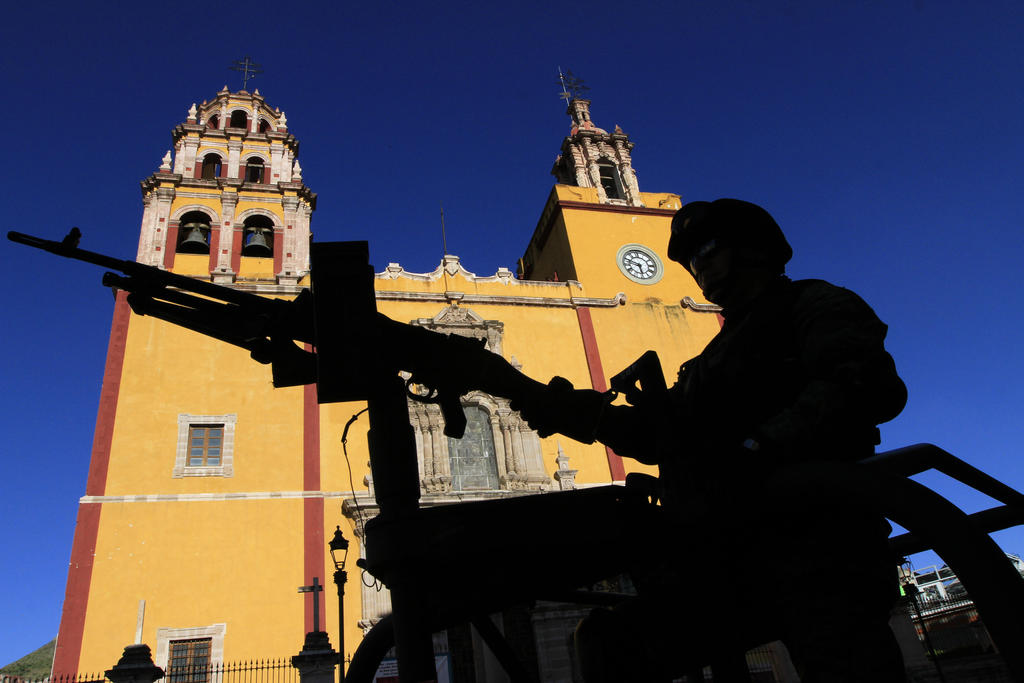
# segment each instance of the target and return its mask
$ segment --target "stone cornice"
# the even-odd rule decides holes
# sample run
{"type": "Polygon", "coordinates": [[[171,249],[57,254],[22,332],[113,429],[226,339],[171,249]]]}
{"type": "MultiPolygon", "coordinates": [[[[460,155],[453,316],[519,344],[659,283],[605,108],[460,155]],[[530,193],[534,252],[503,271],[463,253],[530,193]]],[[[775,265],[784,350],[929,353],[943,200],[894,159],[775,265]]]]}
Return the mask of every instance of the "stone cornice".
{"type": "MultiPolygon", "coordinates": [[[[478,276],[462,267],[459,257],[452,255],[446,255],[434,271],[427,273],[415,273],[405,270],[399,263],[389,263],[386,269],[380,273],[375,274],[376,279],[391,280],[403,278],[415,281],[430,282],[440,280],[445,273],[452,277],[460,276],[472,282],[512,284],[523,284],[525,281],[518,280],[509,269],[502,267],[492,276],[478,276]]],[[[574,286],[578,289],[582,289],[581,283],[574,281],[567,282],[529,282],[533,285],[546,285],[561,288],[574,286]]]]}
{"type": "Polygon", "coordinates": [[[611,308],[626,304],[626,294],[621,292],[610,298],[586,297],[554,297],[503,295],[469,294],[457,291],[429,292],[390,291],[376,291],[377,300],[428,302],[433,303],[447,303],[458,302],[465,305],[476,304],[535,306],[563,308],[594,307],[611,308]]]}
{"type": "MultiPolygon", "coordinates": [[[[465,305],[505,305],[562,308],[594,307],[601,308],[612,308],[623,305],[628,301],[626,295],[622,291],[611,297],[578,297],[571,294],[567,297],[474,294],[455,291],[433,292],[377,290],[374,297],[379,301],[395,301],[449,304],[455,302],[465,305]]],[[[297,296],[305,287],[297,285],[281,284],[271,281],[242,281],[230,283],[231,288],[256,294],[270,296],[297,296]]],[[[563,287],[568,283],[558,283],[515,281],[525,285],[557,285],[563,287]]]]}
{"type": "Polygon", "coordinates": [[[689,296],[685,296],[680,302],[680,305],[684,308],[689,308],[696,312],[702,312],[719,313],[723,310],[720,306],[713,304],[704,304],[698,303],[689,296]]]}
{"type": "MultiPolygon", "coordinates": [[[[169,183],[179,188],[206,189],[218,189],[229,188],[246,193],[251,192],[274,193],[281,194],[285,191],[293,191],[300,197],[308,202],[315,211],[317,195],[301,182],[283,182],[266,184],[250,183],[240,178],[227,178],[201,179],[186,177],[180,174],[160,172],[156,172],[140,182],[140,188],[143,196],[164,183],[169,183]]],[[[280,198],[247,196],[243,197],[248,200],[278,203],[280,198]]],[[[195,194],[184,191],[178,193],[182,196],[200,197],[209,195],[200,193],[195,194]]]]}
{"type": "Polygon", "coordinates": [[[570,200],[558,200],[557,205],[561,208],[617,213],[624,213],[642,215],[650,215],[672,217],[676,213],[676,209],[666,209],[625,205],[609,204],[599,204],[595,203],[570,200]]]}

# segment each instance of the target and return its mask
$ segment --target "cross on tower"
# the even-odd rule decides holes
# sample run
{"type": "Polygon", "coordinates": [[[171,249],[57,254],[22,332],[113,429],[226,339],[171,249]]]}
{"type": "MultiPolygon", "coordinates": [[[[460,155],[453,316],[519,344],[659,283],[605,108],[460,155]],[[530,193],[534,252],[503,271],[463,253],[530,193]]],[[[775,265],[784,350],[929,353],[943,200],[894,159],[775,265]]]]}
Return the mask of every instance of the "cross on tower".
{"type": "Polygon", "coordinates": [[[318,593],[324,590],[323,586],[319,582],[318,577],[314,577],[312,585],[299,587],[297,592],[304,593],[313,593],[313,632],[320,632],[319,609],[319,598],[318,593]]]}
{"type": "Polygon", "coordinates": [[[248,80],[263,72],[261,65],[255,63],[247,54],[242,61],[236,61],[228,69],[238,71],[243,73],[243,83],[242,90],[246,89],[248,80]]]}
{"type": "Polygon", "coordinates": [[[558,96],[567,102],[584,96],[589,87],[585,85],[582,79],[574,75],[571,70],[567,70],[564,75],[559,66],[559,79],[562,89],[562,93],[558,96]]]}

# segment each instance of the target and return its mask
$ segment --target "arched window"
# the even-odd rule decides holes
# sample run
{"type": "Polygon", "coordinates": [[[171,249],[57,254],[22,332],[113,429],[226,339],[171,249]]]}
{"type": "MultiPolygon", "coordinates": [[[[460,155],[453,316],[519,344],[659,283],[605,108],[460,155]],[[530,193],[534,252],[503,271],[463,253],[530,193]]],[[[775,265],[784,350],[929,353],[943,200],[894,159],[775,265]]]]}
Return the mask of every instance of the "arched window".
{"type": "Polygon", "coordinates": [[[222,173],[222,160],[219,154],[210,152],[203,157],[201,176],[202,179],[214,179],[220,177],[222,173]]]}
{"type": "Polygon", "coordinates": [[[622,199],[623,197],[618,171],[613,163],[605,161],[601,161],[598,165],[600,183],[603,188],[608,199],[622,199]]]}
{"type": "Polygon", "coordinates": [[[263,183],[265,169],[263,160],[258,157],[250,157],[246,163],[246,174],[245,179],[247,182],[258,183],[263,183]]]}
{"type": "Polygon", "coordinates": [[[211,226],[210,219],[206,214],[200,211],[192,211],[185,214],[180,218],[176,251],[185,254],[209,254],[209,242],[211,226]]]}
{"type": "Polygon", "coordinates": [[[230,118],[229,127],[234,128],[241,128],[243,129],[247,128],[247,117],[245,112],[240,110],[232,112],[230,118]]]}
{"type": "Polygon", "coordinates": [[[265,118],[260,121],[258,129],[259,133],[266,133],[270,131],[271,127],[269,123],[265,118]]]}
{"type": "Polygon", "coordinates": [[[208,128],[213,129],[219,129],[219,115],[215,114],[210,116],[206,124],[208,128]]]}
{"type": "Polygon", "coordinates": [[[272,220],[266,216],[256,215],[245,219],[244,224],[242,256],[261,257],[273,257],[274,226],[272,220]]]}
{"type": "Polygon", "coordinates": [[[448,445],[451,479],[451,487],[453,491],[486,490],[498,489],[499,485],[495,448],[492,429],[488,413],[478,405],[467,405],[463,407],[468,422],[462,439],[448,439],[448,445]]]}

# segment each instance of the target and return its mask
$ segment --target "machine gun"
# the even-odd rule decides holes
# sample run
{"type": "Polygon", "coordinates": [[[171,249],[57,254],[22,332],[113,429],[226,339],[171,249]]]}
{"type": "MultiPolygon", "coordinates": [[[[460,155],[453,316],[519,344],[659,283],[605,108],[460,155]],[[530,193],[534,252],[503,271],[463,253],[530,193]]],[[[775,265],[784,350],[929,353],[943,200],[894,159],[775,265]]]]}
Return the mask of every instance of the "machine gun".
{"type": "MultiPolygon", "coordinates": [[[[521,394],[515,387],[495,384],[499,359],[483,348],[483,340],[441,334],[393,320],[375,311],[367,242],[322,243],[314,245],[314,260],[331,261],[320,270],[338,272],[335,276],[317,278],[312,291],[304,288],[294,300],[273,299],[79,248],[80,231],[75,228],[60,242],[11,231],[7,237],[15,242],[113,270],[102,275],[102,285],[127,292],[127,302],[136,314],[152,316],[245,349],[259,363],[271,365],[274,388],[317,383],[320,403],[364,399],[372,392],[369,384],[385,374],[411,373],[405,381],[405,393],[415,401],[439,404],[445,420],[445,434],[454,438],[462,437],[467,422],[458,397],[476,388],[500,395],[521,394]],[[296,342],[311,346],[315,351],[300,348],[296,342]]],[[[516,377],[505,371],[505,378],[514,377],[525,389],[537,383],[523,375],[516,377]]]]}
{"type": "MultiPolygon", "coordinates": [[[[406,398],[439,404],[445,419],[445,434],[460,439],[466,424],[459,397],[473,389],[519,401],[544,386],[520,373],[477,340],[441,334],[392,320],[376,311],[373,268],[369,264],[367,242],[312,243],[311,248],[311,286],[291,301],[272,299],[77,248],[81,234],[76,227],[61,243],[10,231],[9,240],[118,271],[105,273],[102,284],[127,292],[127,301],[136,314],[153,316],[248,350],[255,360],[272,366],[274,387],[316,383],[319,403],[367,400],[369,412],[368,448],[379,514],[365,528],[366,569],[390,588],[393,616],[385,622],[385,640],[396,645],[401,681],[427,681],[435,678],[431,632],[444,622],[499,609],[507,600],[568,591],[625,569],[603,549],[610,537],[624,538],[634,501],[621,486],[439,508],[419,509],[419,476],[415,443],[406,398]],[[548,539],[514,562],[496,562],[480,548],[481,524],[492,529],[511,519],[542,521],[557,519],[599,523],[600,538],[548,539]],[[523,574],[538,554],[551,570],[524,581],[523,574]],[[433,557],[431,572],[423,571],[422,557],[433,557]],[[403,381],[400,370],[411,374],[403,381]]],[[[362,655],[350,671],[351,680],[369,680],[373,675],[372,656],[362,655]]],[[[477,624],[493,649],[500,636],[488,630],[486,618],[477,624]]],[[[369,652],[383,639],[369,638],[369,652]]]]}
{"type": "MultiPolygon", "coordinates": [[[[419,509],[419,472],[406,398],[440,403],[448,436],[460,437],[466,423],[458,398],[473,388],[522,402],[543,386],[518,372],[475,340],[439,334],[394,321],[377,312],[366,242],[312,243],[312,286],[290,301],[271,299],[77,248],[80,233],[76,228],[60,243],[10,231],[10,240],[120,272],[104,274],[103,284],[127,292],[127,302],[137,314],[154,316],[248,350],[255,360],[272,366],[274,387],[316,383],[319,402],[368,400],[370,462],[380,514],[365,525],[366,569],[390,588],[393,612],[370,631],[357,649],[345,680],[354,683],[370,682],[382,657],[395,645],[402,683],[435,679],[430,632],[470,619],[509,672],[511,656],[486,615],[520,601],[541,598],[587,603],[596,597],[573,595],[573,588],[631,569],[635,560],[603,549],[636,544],[637,529],[658,526],[660,513],[636,487],[605,486],[551,494],[419,509]],[[541,528],[555,518],[575,533],[514,540],[515,552],[509,555],[505,535],[491,533],[513,518],[524,528],[541,528]],[[398,371],[412,373],[404,381],[398,371]]],[[[783,498],[826,487],[867,502],[911,533],[892,539],[893,548],[904,554],[934,547],[967,586],[992,636],[1015,676],[1024,681],[1024,656],[1017,646],[1024,637],[1019,615],[1024,602],[1024,582],[987,533],[1024,522],[1024,496],[932,445],[921,445],[881,454],[861,463],[813,463],[780,474],[779,481],[765,482],[783,498]],[[998,500],[1003,506],[968,515],[908,476],[929,469],[939,470],[998,500]]],[[[664,392],[664,380],[654,354],[646,354],[611,381],[632,402],[643,402],[645,391],[664,392]]],[[[604,594],[609,604],[622,596],[604,594]]],[[[523,671],[512,680],[530,679],[523,671]]]]}

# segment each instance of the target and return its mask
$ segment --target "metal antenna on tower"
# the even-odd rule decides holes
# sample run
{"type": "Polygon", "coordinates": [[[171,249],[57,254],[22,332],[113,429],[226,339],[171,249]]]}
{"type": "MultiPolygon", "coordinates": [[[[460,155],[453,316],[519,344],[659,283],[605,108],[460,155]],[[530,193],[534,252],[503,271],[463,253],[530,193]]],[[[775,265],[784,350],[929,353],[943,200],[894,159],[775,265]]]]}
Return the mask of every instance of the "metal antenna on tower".
{"type": "Polygon", "coordinates": [[[231,70],[238,71],[243,73],[243,83],[242,90],[246,90],[247,86],[247,81],[254,77],[258,74],[263,73],[261,66],[253,61],[247,54],[242,61],[235,61],[232,66],[227,67],[231,70]]]}
{"type": "Polygon", "coordinates": [[[443,203],[441,203],[440,208],[441,225],[442,233],[443,251],[443,255],[448,255],[446,239],[445,219],[444,214],[443,203]]]}
{"type": "Polygon", "coordinates": [[[567,70],[564,75],[559,65],[559,82],[563,92],[558,96],[567,102],[582,97],[590,88],[584,84],[583,80],[573,74],[571,70],[567,70]]]}
{"type": "Polygon", "coordinates": [[[442,273],[445,291],[448,291],[448,277],[446,260],[448,255],[445,224],[443,202],[440,202],[440,211],[443,249],[442,264],[442,273]]]}

